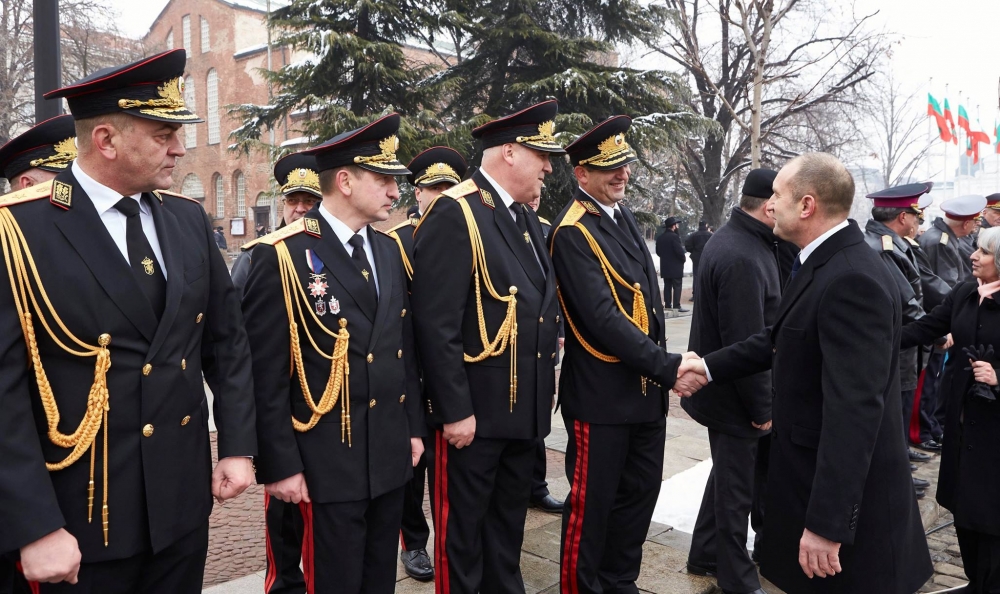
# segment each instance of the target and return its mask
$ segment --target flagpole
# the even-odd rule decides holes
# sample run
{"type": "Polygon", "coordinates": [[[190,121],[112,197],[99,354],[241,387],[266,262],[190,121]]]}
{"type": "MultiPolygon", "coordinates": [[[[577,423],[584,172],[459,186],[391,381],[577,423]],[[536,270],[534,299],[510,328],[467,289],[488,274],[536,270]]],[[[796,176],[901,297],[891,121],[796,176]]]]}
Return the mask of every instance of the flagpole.
{"type": "MultiPolygon", "coordinates": [[[[929,144],[934,142],[933,137],[932,124],[930,119],[928,116],[928,131],[927,136],[929,144]]],[[[927,159],[926,172],[926,179],[930,180],[931,172],[931,168],[930,159],[927,159]]],[[[930,95],[932,89],[933,89],[932,85],[933,77],[929,77],[928,82],[928,94],[930,95]]]]}

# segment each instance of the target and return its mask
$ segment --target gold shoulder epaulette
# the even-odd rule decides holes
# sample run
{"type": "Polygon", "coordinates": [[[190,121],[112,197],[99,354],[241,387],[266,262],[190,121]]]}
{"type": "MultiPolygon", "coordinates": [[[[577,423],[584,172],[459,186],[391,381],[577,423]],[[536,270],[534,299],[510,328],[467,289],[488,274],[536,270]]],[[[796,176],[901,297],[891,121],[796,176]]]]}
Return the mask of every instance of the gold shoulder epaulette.
{"type": "Polygon", "coordinates": [[[914,246],[919,246],[919,243],[914,239],[910,237],[907,236],[903,238],[911,245],[914,246]]]}
{"type": "Polygon", "coordinates": [[[551,226],[551,222],[546,219],[542,217],[538,217],[539,220],[541,224],[547,225],[551,226]]]}
{"type": "Polygon", "coordinates": [[[944,245],[948,245],[949,239],[949,235],[946,233],[941,233],[939,244],[944,245]]]}
{"type": "Polygon", "coordinates": [[[418,219],[413,219],[411,218],[395,226],[384,232],[387,235],[392,232],[396,232],[406,227],[411,226],[415,226],[418,219]]]}
{"type": "Polygon", "coordinates": [[[51,195],[52,187],[51,183],[38,184],[15,192],[0,196],[0,208],[44,198],[48,198],[51,195]]]}
{"type": "Polygon", "coordinates": [[[245,251],[259,244],[275,245],[288,238],[294,235],[305,231],[305,219],[302,218],[278,230],[245,244],[241,246],[241,250],[245,251]]]}
{"type": "Polygon", "coordinates": [[[579,201],[574,201],[567,212],[560,224],[559,227],[563,227],[574,226],[583,216],[587,211],[586,207],[579,201]]]}
{"type": "Polygon", "coordinates": [[[883,251],[893,251],[894,247],[893,245],[893,241],[891,237],[887,235],[882,235],[881,237],[882,247],[883,251]]]}
{"type": "Polygon", "coordinates": [[[169,191],[163,190],[154,190],[152,193],[162,202],[162,195],[168,195],[174,197],[180,198],[200,204],[201,202],[193,198],[177,193],[169,191]]]}
{"type": "Polygon", "coordinates": [[[445,190],[442,194],[455,199],[475,192],[479,189],[475,182],[471,179],[467,179],[461,183],[445,190]]]}

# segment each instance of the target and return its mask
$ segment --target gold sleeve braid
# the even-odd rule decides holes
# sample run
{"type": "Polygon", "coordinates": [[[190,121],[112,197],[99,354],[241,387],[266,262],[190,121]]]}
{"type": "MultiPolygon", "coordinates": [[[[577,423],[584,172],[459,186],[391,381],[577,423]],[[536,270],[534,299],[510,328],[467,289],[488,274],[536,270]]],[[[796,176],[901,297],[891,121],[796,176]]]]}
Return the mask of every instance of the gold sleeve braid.
{"type": "Polygon", "coordinates": [[[516,349],[517,337],[516,298],[517,286],[509,287],[508,296],[500,296],[493,284],[489,275],[484,246],[471,208],[464,197],[456,200],[462,208],[469,233],[472,252],[472,267],[475,289],[478,324],[483,350],[479,355],[473,356],[464,353],[464,362],[469,363],[477,363],[489,357],[501,356],[510,346],[510,413],[516,403],[517,385],[517,353],[516,349]],[[507,313],[493,341],[489,340],[483,308],[481,287],[485,287],[490,296],[495,300],[507,304],[507,313]]]}
{"type": "Polygon", "coordinates": [[[299,432],[306,432],[314,428],[321,418],[333,410],[339,399],[341,402],[341,425],[342,441],[352,445],[351,429],[348,350],[350,336],[346,328],[348,320],[341,318],[339,322],[340,331],[334,332],[325,327],[310,307],[306,294],[298,280],[290,253],[284,242],[274,244],[277,254],[287,317],[289,322],[292,374],[296,370],[305,401],[312,414],[309,422],[302,422],[292,416],[293,428],[299,432]],[[322,356],[331,361],[330,373],[319,402],[315,401],[310,391],[302,358],[299,326],[296,322],[295,311],[303,322],[302,327],[313,349],[322,356]],[[324,332],[336,340],[332,354],[327,354],[320,349],[305,323],[306,311],[324,332]]]}
{"type": "Polygon", "coordinates": [[[30,250],[22,231],[13,214],[7,209],[0,209],[0,244],[28,352],[30,365],[34,373],[47,423],[49,440],[58,447],[73,449],[61,462],[45,463],[48,471],[57,471],[72,466],[90,449],[90,471],[88,489],[88,522],[92,521],[97,434],[103,429],[103,480],[102,525],[105,546],[108,546],[108,415],[110,408],[107,373],[112,363],[108,348],[111,338],[107,333],[98,336],[98,346],[89,345],[78,338],[67,328],[55,310],[43,286],[30,250]],[[69,435],[59,432],[60,413],[52,388],[44,369],[39,352],[31,310],[35,311],[45,330],[55,343],[68,354],[78,357],[96,357],[94,380],[89,390],[86,412],[75,431],[69,435]],[[46,310],[67,340],[82,350],[77,350],[68,346],[53,329],[46,317],[46,310]]]}
{"type": "MultiPolygon", "coordinates": [[[[574,227],[580,231],[598,260],[614,300],[619,310],[626,319],[645,334],[649,333],[649,319],[640,283],[630,283],[617,272],[608,260],[594,237],[579,220],[584,210],[578,202],[573,205],[560,225],[552,231],[553,237],[550,246],[550,255],[552,255],[555,243],[555,234],[564,227],[574,227]],[[615,282],[633,293],[632,312],[627,312],[620,299],[615,286],[615,282]]],[[[561,287],[557,284],[557,295],[568,325],[576,338],[588,353],[599,360],[608,363],[618,363],[621,359],[600,352],[584,339],[572,319],[561,292],[561,287]]],[[[646,390],[646,378],[642,378],[642,387],[644,395],[646,390]]]]}

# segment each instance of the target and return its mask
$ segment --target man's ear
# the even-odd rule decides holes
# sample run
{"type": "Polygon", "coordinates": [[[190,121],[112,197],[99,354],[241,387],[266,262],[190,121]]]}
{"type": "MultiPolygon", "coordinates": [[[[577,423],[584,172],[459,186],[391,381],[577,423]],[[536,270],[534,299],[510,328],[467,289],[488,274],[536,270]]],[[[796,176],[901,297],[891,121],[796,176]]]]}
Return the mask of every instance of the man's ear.
{"type": "Polygon", "coordinates": [[[800,201],[800,218],[807,218],[814,215],[816,213],[818,206],[816,198],[810,194],[806,194],[800,201]]]}

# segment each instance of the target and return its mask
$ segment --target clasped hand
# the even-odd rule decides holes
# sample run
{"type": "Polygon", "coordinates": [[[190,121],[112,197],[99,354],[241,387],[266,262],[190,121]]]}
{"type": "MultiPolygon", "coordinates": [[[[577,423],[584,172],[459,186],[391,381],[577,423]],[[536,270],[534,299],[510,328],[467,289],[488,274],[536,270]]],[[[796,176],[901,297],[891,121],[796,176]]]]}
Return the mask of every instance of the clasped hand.
{"type": "Polygon", "coordinates": [[[677,371],[677,378],[672,389],[679,397],[689,397],[703,387],[708,384],[707,372],[704,364],[700,357],[694,352],[687,352],[682,355],[682,362],[677,371]]]}

